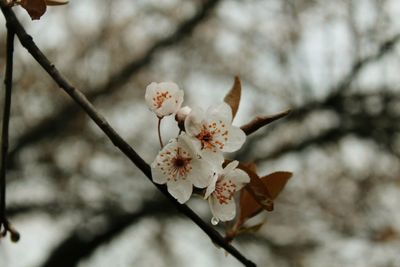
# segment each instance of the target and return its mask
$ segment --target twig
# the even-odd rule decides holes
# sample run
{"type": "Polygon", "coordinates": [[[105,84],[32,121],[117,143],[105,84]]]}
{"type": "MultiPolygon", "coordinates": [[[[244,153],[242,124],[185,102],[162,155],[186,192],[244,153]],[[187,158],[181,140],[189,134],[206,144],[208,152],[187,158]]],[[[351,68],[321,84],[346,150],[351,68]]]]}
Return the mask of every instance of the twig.
{"type": "Polygon", "coordinates": [[[153,183],[151,173],[150,167],[136,152],[108,123],[103,116],[98,113],[82,92],[70,85],[54,66],[41,51],[36,45],[31,37],[26,32],[11,9],[6,6],[3,2],[0,2],[1,8],[7,22],[15,32],[21,43],[58,85],[62,89],[77,103],[102,130],[118,149],[128,157],[146,176],[171,203],[183,214],[189,218],[205,232],[210,237],[213,242],[222,247],[246,266],[257,266],[246,258],[237,250],[233,246],[226,242],[222,236],[213,228],[202,220],[198,215],[187,206],[178,203],[168,192],[165,186],[153,183]]]}
{"type": "Polygon", "coordinates": [[[14,33],[12,29],[11,30],[8,24],[7,25],[6,59],[5,76],[4,82],[5,86],[5,97],[3,114],[2,133],[1,142],[2,140],[1,155],[0,180],[0,226],[1,236],[5,236],[9,232],[11,236],[11,240],[15,242],[19,240],[19,234],[11,225],[7,219],[6,212],[6,179],[7,159],[9,139],[9,124],[11,104],[12,85],[13,69],[13,61],[14,39],[14,33]]]}

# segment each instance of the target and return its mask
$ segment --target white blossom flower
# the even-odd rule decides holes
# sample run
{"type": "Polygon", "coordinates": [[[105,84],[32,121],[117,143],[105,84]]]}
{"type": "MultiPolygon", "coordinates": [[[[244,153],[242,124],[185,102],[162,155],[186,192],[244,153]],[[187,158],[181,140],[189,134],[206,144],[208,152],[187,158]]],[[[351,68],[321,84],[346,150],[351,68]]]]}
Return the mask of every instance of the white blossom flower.
{"type": "Polygon", "coordinates": [[[199,188],[205,188],[210,184],[213,174],[213,170],[208,162],[202,159],[197,155],[195,145],[186,134],[182,134],[176,138],[171,140],[159,153],[154,161],[151,165],[153,182],[160,184],[167,184],[168,192],[178,200],[178,202],[183,203],[189,199],[192,193],[192,185],[193,185],[199,188]]]}
{"type": "Polygon", "coordinates": [[[227,221],[231,220],[235,217],[236,213],[236,207],[234,197],[235,192],[239,190],[243,187],[245,183],[249,183],[250,179],[247,173],[240,169],[236,168],[239,164],[238,161],[231,161],[223,170],[220,166],[215,176],[214,174],[213,180],[206,190],[205,198],[208,198],[209,203],[211,211],[214,217],[221,221],[227,221]]]}
{"type": "Polygon", "coordinates": [[[145,99],[147,104],[150,108],[157,116],[161,118],[175,113],[179,110],[183,101],[184,91],[179,89],[178,85],[172,82],[165,82],[157,83],[153,82],[146,87],[145,99]]]}
{"type": "Polygon", "coordinates": [[[246,137],[245,133],[239,128],[232,125],[232,114],[230,106],[224,102],[216,106],[212,106],[205,112],[199,108],[194,108],[185,119],[185,129],[187,133],[193,137],[196,141],[200,143],[201,151],[202,156],[205,158],[215,162],[223,162],[223,156],[221,152],[233,152],[239,149],[245,141],[246,137]]]}

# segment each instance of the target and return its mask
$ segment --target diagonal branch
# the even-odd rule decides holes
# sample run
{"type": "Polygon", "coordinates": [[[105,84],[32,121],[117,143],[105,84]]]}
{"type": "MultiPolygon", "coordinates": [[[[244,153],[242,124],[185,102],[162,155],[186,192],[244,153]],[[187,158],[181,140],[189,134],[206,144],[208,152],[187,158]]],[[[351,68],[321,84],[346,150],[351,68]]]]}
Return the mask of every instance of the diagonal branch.
{"type": "Polygon", "coordinates": [[[117,148],[131,160],[170,202],[183,214],[189,218],[205,232],[211,239],[215,243],[223,248],[246,266],[257,266],[246,258],[237,250],[233,246],[226,242],[222,236],[213,228],[202,220],[198,215],[187,206],[178,203],[168,192],[165,186],[153,183],[151,173],[150,167],[136,152],[108,123],[102,115],[98,113],[83,93],[68,83],[55,67],[40,50],[33,41],[32,37],[28,35],[11,9],[9,8],[1,0],[0,5],[7,22],[18,37],[21,43],[58,85],[62,89],[80,106],[107,136],[117,148]]]}
{"type": "MultiPolygon", "coordinates": [[[[144,67],[151,63],[156,53],[181,41],[191,34],[194,30],[209,14],[216,6],[220,0],[207,0],[193,16],[181,23],[175,31],[170,35],[160,40],[151,46],[144,55],[122,67],[119,71],[112,75],[106,83],[90,91],[87,96],[90,101],[110,93],[115,93],[117,89],[121,87],[128,82],[131,76],[138,72],[144,67]]],[[[65,106],[56,113],[41,122],[20,137],[16,145],[9,153],[10,163],[13,164],[15,156],[19,150],[30,144],[52,136],[57,132],[61,131],[65,128],[65,124],[77,117],[79,111],[73,103],[65,106]]]]}

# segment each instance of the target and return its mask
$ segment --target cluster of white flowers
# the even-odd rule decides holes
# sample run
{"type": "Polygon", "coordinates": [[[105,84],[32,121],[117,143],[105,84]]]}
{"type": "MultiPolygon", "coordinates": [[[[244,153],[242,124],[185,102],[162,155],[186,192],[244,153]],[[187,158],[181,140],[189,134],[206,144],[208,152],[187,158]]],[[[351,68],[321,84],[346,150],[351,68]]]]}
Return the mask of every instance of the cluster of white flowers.
{"type": "Polygon", "coordinates": [[[145,97],[147,104],[160,120],[165,116],[176,114],[175,118],[181,126],[181,132],[179,136],[169,141],[161,150],[151,165],[153,182],[160,184],[166,184],[170,194],[177,199],[179,203],[185,203],[193,193],[193,186],[200,189],[204,189],[204,196],[208,201],[215,220],[226,221],[231,220],[235,217],[236,209],[234,194],[250,181],[249,175],[238,167],[238,161],[232,161],[223,168],[224,160],[223,152],[234,152],[241,148],[246,138],[245,133],[239,128],[232,125],[232,112],[230,106],[224,102],[210,107],[205,111],[200,108],[181,107],[184,93],[174,82],[153,83],[147,86],[145,97]]]}

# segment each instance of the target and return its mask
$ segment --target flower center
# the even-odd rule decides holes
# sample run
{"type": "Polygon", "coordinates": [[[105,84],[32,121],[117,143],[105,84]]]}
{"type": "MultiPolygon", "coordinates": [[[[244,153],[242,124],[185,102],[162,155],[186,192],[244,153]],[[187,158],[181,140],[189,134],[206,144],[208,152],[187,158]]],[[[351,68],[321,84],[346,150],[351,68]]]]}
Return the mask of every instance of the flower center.
{"type": "Polygon", "coordinates": [[[178,157],[173,159],[174,163],[173,163],[175,167],[179,168],[184,167],[185,167],[185,165],[189,162],[187,162],[188,160],[183,158],[179,156],[178,157]]]}
{"type": "Polygon", "coordinates": [[[213,139],[214,132],[210,131],[204,124],[202,130],[196,137],[201,143],[201,148],[204,149],[212,149],[214,148],[213,139]]]}
{"type": "Polygon", "coordinates": [[[216,184],[215,190],[213,193],[214,197],[218,200],[220,204],[227,204],[231,200],[234,195],[237,186],[230,180],[218,180],[216,184]]]}
{"type": "Polygon", "coordinates": [[[166,99],[170,99],[172,97],[170,93],[168,91],[162,92],[158,91],[154,97],[152,98],[153,102],[153,104],[157,109],[160,108],[166,99]]]}
{"type": "Polygon", "coordinates": [[[183,155],[177,154],[172,160],[172,164],[170,172],[170,173],[175,181],[178,177],[177,176],[181,177],[182,179],[186,179],[186,174],[192,170],[190,163],[192,159],[188,157],[184,157],[183,155]]]}

